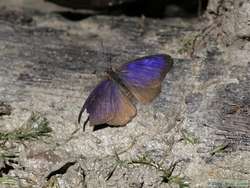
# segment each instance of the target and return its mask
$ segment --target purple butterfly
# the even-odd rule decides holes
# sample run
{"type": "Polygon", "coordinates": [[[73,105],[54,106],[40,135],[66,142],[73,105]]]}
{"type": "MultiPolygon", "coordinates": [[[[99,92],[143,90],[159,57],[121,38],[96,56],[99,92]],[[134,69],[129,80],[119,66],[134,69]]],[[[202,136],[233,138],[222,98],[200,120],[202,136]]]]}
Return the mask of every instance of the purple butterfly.
{"type": "Polygon", "coordinates": [[[107,71],[107,78],[99,83],[95,89],[91,93],[85,102],[79,114],[78,120],[79,124],[81,119],[82,114],[86,109],[89,116],[85,123],[90,122],[90,126],[94,126],[102,124],[106,124],[116,126],[121,126],[126,124],[130,121],[136,116],[137,112],[135,107],[132,103],[134,98],[140,102],[144,104],[151,102],[161,91],[161,83],[165,77],[167,72],[170,70],[173,64],[173,59],[168,55],[162,54],[158,54],[137,59],[123,65],[117,70],[115,71],[111,69],[107,71]]]}

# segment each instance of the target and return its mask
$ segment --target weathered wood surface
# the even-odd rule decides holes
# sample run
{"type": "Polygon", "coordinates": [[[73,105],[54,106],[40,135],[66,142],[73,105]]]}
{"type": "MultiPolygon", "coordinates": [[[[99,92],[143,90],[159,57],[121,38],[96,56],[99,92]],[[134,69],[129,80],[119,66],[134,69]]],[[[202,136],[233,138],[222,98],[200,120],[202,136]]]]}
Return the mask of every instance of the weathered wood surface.
{"type": "Polygon", "coordinates": [[[88,18],[78,22],[71,22],[57,15],[28,10],[24,11],[1,8],[0,15],[0,101],[10,105],[13,109],[11,115],[1,115],[0,124],[1,131],[11,131],[26,122],[32,112],[38,112],[48,119],[49,125],[53,130],[52,137],[48,138],[45,143],[41,141],[27,142],[20,144],[11,143],[20,154],[14,170],[10,170],[9,174],[22,179],[21,184],[37,187],[45,186],[47,182],[46,176],[58,178],[61,182],[60,187],[85,187],[168,187],[169,185],[161,182],[162,171],[146,165],[138,165],[119,162],[116,155],[118,153],[120,160],[129,161],[145,156],[155,163],[161,163],[166,170],[172,163],[179,161],[172,175],[179,175],[189,182],[191,187],[204,186],[208,184],[209,179],[221,179],[225,178],[248,179],[250,172],[250,162],[249,158],[250,142],[250,73],[249,42],[240,38],[227,48],[205,38],[207,45],[202,48],[195,49],[195,58],[190,58],[189,53],[192,47],[188,45],[198,31],[199,22],[195,20],[187,21],[176,19],[156,20],[136,18],[99,16],[88,18]],[[85,132],[80,130],[73,132],[80,127],[76,122],[78,113],[84,100],[101,78],[107,64],[107,58],[102,51],[112,56],[112,66],[118,66],[128,61],[141,56],[158,53],[167,53],[174,57],[174,67],[168,74],[163,84],[162,93],[151,105],[145,106],[138,104],[138,116],[125,127],[117,128],[108,127],[94,132],[89,126],[85,132]],[[104,50],[101,45],[102,41],[104,45],[104,50]],[[112,170],[118,165],[114,172],[112,170]],[[64,170],[59,170],[62,166],[64,170]],[[58,177],[57,173],[62,175],[58,177]]]}

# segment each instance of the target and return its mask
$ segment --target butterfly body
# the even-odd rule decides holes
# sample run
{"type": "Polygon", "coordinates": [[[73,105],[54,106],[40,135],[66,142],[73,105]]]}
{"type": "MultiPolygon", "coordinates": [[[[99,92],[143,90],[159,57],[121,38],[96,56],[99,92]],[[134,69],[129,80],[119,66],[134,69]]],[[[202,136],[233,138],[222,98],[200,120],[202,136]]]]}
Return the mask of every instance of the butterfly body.
{"type": "Polygon", "coordinates": [[[102,124],[107,124],[115,126],[121,126],[126,124],[130,121],[136,116],[137,112],[135,107],[132,101],[135,99],[140,102],[144,104],[151,102],[161,91],[161,83],[172,66],[173,62],[172,58],[168,55],[162,54],[158,54],[137,59],[123,65],[117,70],[109,69],[107,72],[107,78],[100,82],[97,86],[91,93],[85,102],[79,114],[78,121],[80,123],[81,116],[85,109],[89,115],[88,119],[91,126],[102,124]]]}
{"type": "Polygon", "coordinates": [[[123,82],[121,78],[120,78],[118,73],[114,70],[112,68],[108,70],[107,69],[107,73],[106,71],[109,80],[111,80],[116,84],[118,84],[119,88],[123,94],[129,98],[131,100],[133,100],[134,96],[133,95],[128,88],[123,82]]]}

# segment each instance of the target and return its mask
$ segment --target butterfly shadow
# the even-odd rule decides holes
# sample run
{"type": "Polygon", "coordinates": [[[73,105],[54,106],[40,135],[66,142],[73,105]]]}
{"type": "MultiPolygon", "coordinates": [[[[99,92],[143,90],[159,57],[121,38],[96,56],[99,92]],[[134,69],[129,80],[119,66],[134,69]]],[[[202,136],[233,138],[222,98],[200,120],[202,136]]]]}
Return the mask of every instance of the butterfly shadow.
{"type": "MultiPolygon", "coordinates": [[[[93,131],[97,131],[108,127],[114,128],[117,128],[117,126],[111,125],[104,123],[106,124],[102,124],[96,125],[93,127],[93,131]]],[[[83,133],[85,130],[86,125],[89,121],[89,116],[85,121],[83,125],[83,133]]],[[[126,126],[126,124],[125,125],[121,125],[118,127],[122,127],[126,126]]]]}
{"type": "MultiPolygon", "coordinates": [[[[107,124],[101,124],[99,125],[95,125],[93,129],[93,131],[97,131],[108,127],[113,128],[117,128],[119,127],[107,124]]],[[[118,126],[120,127],[127,126],[125,125],[121,125],[123,126],[118,126]]]]}

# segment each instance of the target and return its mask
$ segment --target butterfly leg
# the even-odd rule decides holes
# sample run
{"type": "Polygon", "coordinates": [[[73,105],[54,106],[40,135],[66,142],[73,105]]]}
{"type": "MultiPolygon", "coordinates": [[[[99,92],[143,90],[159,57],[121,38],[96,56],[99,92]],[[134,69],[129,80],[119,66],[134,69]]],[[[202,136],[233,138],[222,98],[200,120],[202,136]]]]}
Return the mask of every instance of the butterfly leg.
{"type": "Polygon", "coordinates": [[[85,130],[86,124],[87,124],[89,120],[89,115],[88,118],[84,121],[83,128],[83,133],[85,130]]]}

